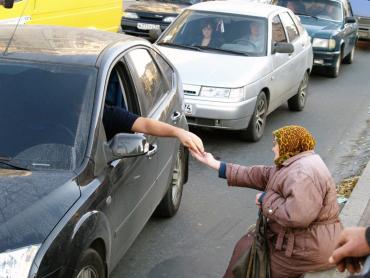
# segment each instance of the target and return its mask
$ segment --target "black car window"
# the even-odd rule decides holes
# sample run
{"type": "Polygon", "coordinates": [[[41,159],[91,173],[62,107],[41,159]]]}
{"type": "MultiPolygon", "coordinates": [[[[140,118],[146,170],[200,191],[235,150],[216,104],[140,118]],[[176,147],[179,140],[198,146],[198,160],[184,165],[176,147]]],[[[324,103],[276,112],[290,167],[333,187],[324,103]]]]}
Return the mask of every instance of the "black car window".
{"type": "Polygon", "coordinates": [[[137,92],[139,92],[138,97],[143,106],[143,113],[145,117],[153,108],[163,96],[165,93],[169,91],[169,86],[162,74],[160,70],[154,61],[152,57],[146,49],[139,48],[130,51],[126,56],[131,66],[130,72],[133,76],[135,87],[137,92]]]}
{"type": "Polygon", "coordinates": [[[276,42],[287,42],[287,40],[284,28],[279,17],[280,16],[275,16],[272,20],[272,39],[273,43],[276,42]]]}
{"type": "Polygon", "coordinates": [[[165,60],[161,55],[154,51],[152,51],[153,56],[161,69],[164,75],[168,81],[170,88],[172,89],[174,85],[174,71],[170,65],[165,60]]]}
{"type": "Polygon", "coordinates": [[[1,62],[0,67],[0,130],[4,131],[0,137],[0,156],[6,156],[33,170],[42,169],[58,169],[69,170],[76,169],[82,162],[85,155],[89,133],[94,97],[96,77],[97,72],[95,68],[70,66],[64,65],[15,63],[1,62]]]}
{"type": "Polygon", "coordinates": [[[297,28],[294,22],[290,16],[287,12],[283,12],[285,13],[281,13],[280,16],[281,20],[287,31],[288,37],[290,42],[292,42],[296,40],[299,36],[299,33],[297,28]]]}

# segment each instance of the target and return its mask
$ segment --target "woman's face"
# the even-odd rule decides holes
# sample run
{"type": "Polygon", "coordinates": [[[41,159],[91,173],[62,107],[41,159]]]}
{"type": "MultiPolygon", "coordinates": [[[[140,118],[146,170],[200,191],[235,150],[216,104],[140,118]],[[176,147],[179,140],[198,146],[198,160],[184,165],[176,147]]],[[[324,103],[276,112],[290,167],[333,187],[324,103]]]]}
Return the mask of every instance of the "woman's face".
{"type": "Polygon", "coordinates": [[[276,141],[277,140],[273,139],[273,146],[272,150],[274,153],[274,160],[278,159],[279,157],[279,146],[276,141]]]}
{"type": "Polygon", "coordinates": [[[207,25],[202,28],[203,37],[208,39],[209,38],[211,37],[212,33],[212,28],[210,24],[207,25]]]}

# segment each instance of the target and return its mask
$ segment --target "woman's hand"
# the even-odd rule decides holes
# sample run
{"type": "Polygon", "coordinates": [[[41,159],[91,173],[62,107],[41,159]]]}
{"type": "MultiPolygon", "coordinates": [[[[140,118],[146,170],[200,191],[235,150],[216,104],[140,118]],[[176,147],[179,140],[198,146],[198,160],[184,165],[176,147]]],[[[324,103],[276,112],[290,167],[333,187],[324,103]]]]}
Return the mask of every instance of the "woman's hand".
{"type": "Polygon", "coordinates": [[[261,209],[262,207],[262,205],[260,201],[259,202],[260,196],[264,193],[262,192],[257,194],[256,193],[256,197],[255,202],[257,206],[257,207],[261,209]]]}
{"type": "Polygon", "coordinates": [[[200,162],[216,170],[219,170],[220,166],[220,161],[216,160],[212,154],[210,153],[205,152],[202,154],[196,153],[192,151],[190,151],[193,157],[197,159],[200,162]]]}

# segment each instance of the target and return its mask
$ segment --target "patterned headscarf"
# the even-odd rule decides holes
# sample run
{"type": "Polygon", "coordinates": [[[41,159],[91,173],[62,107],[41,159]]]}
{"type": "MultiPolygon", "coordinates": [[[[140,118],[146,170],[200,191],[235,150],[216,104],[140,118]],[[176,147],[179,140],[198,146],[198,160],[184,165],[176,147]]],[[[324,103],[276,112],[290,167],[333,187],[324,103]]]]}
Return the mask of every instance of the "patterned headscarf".
{"type": "Polygon", "coordinates": [[[279,147],[279,158],[275,159],[275,163],[278,167],[285,161],[290,158],[302,152],[313,150],[315,146],[316,142],[314,138],[308,130],[300,126],[291,125],[289,126],[285,126],[279,129],[274,131],[273,134],[277,143],[279,147]]]}

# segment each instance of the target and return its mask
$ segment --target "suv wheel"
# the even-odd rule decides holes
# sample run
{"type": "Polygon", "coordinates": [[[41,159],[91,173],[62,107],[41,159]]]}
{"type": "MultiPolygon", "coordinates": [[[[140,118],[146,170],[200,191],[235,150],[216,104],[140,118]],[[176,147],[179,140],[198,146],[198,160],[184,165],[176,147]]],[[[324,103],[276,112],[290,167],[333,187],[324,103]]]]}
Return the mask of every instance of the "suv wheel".
{"type": "Polygon", "coordinates": [[[334,67],[329,67],[328,71],[327,73],[329,77],[333,77],[334,78],[338,77],[340,70],[341,63],[342,59],[342,51],[339,55],[339,56],[334,67]]]}
{"type": "Polygon", "coordinates": [[[155,212],[155,216],[166,217],[171,217],[175,215],[179,208],[181,201],[184,182],[185,172],[185,154],[184,149],[181,145],[176,157],[176,161],[173,169],[172,178],[169,185],[167,192],[158,206],[155,212]]]}
{"type": "Polygon", "coordinates": [[[354,59],[355,47],[353,47],[351,51],[348,55],[344,57],[343,62],[345,64],[352,64],[354,59]]]}
{"type": "Polygon", "coordinates": [[[292,97],[288,100],[288,106],[291,111],[301,111],[303,110],[307,99],[308,85],[309,76],[307,72],[305,72],[304,76],[300,84],[297,94],[292,97]]]}
{"type": "Polygon", "coordinates": [[[254,112],[251,118],[248,126],[247,129],[241,131],[241,135],[242,139],[248,141],[252,142],[256,142],[261,139],[261,138],[263,134],[266,123],[267,111],[268,106],[267,103],[267,99],[265,94],[262,90],[258,95],[254,112]]]}
{"type": "Polygon", "coordinates": [[[103,261],[98,252],[93,249],[90,248],[85,251],[82,254],[77,264],[75,278],[83,278],[87,277],[92,278],[105,278],[105,269],[103,261]]]}

